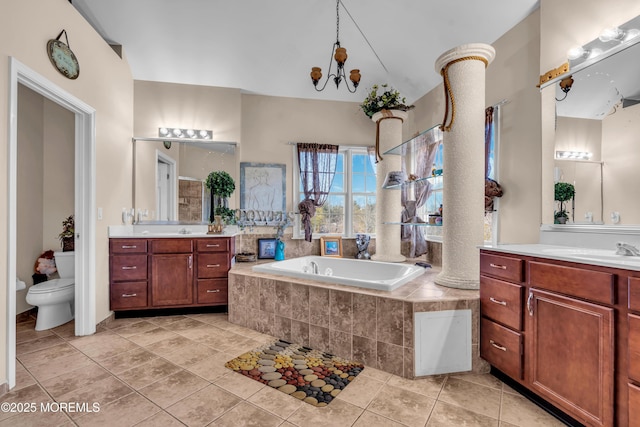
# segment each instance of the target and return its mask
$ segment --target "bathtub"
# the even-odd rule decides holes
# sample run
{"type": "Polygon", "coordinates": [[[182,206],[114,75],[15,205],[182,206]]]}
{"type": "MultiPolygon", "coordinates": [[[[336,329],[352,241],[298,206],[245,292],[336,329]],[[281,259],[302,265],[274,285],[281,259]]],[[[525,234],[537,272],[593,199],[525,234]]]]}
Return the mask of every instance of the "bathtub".
{"type": "Polygon", "coordinates": [[[394,290],[424,273],[424,267],[400,263],[393,263],[364,260],[315,256],[306,256],[297,258],[253,266],[253,271],[264,273],[288,276],[293,277],[379,290],[390,291],[394,290]],[[318,266],[318,274],[313,273],[311,267],[311,261],[315,261],[318,266]]]}

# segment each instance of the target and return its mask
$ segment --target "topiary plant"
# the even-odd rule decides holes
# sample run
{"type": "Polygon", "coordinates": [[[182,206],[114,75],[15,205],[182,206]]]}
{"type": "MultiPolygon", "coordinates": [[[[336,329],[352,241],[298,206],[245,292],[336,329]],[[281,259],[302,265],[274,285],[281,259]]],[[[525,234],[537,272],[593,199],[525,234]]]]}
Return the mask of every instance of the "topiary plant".
{"type": "Polygon", "coordinates": [[[562,182],[557,182],[555,185],[554,199],[560,203],[560,210],[554,213],[554,223],[565,223],[568,218],[568,214],[564,207],[564,203],[572,199],[575,195],[575,188],[573,184],[562,182]]]}
{"type": "Polygon", "coordinates": [[[212,171],[208,176],[205,183],[206,187],[211,190],[212,194],[224,198],[230,197],[235,189],[235,184],[234,180],[227,172],[223,171],[212,171]]]}

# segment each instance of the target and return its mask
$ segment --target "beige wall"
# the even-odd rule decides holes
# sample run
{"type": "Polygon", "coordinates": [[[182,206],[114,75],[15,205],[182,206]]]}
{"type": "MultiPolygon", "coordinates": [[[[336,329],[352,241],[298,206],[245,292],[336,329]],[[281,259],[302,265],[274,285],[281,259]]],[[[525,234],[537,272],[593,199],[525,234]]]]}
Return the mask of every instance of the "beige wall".
{"type": "MultiPolygon", "coordinates": [[[[0,38],[5,41],[0,48],[0,110],[0,136],[0,163],[6,172],[8,164],[8,105],[9,57],[13,57],[64,90],[96,109],[96,205],[104,208],[104,219],[96,223],[96,282],[86,285],[96,287],[96,321],[100,321],[109,316],[108,287],[108,252],[107,225],[120,223],[120,208],[131,204],[131,137],[133,133],[133,82],[127,61],[118,57],[114,52],[66,0],[23,0],[6,4],[0,17],[0,38]],[[54,69],[45,53],[45,47],[48,40],[57,36],[62,27],[66,30],[72,47],[80,63],[80,77],[76,80],[67,79],[54,69]]],[[[4,179],[0,181],[0,229],[6,230],[8,226],[8,180],[4,179]]],[[[8,240],[0,240],[0,271],[7,272],[8,240]]],[[[0,353],[0,384],[7,379],[5,352],[0,353]]],[[[6,343],[6,314],[0,317],[0,343],[6,343]]],[[[2,292],[0,296],[0,307],[4,312],[6,305],[6,293],[2,292]]],[[[3,275],[0,279],[3,289],[8,289],[7,277],[3,275]]]]}

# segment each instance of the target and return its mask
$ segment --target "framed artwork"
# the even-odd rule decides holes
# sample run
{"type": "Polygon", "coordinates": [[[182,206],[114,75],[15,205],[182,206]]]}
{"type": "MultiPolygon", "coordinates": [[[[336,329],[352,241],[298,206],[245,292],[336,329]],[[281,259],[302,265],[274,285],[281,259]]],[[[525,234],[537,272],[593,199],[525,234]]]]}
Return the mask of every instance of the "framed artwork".
{"type": "Polygon", "coordinates": [[[240,209],[270,211],[286,211],[286,164],[272,164],[245,162],[240,162],[240,209]]]}
{"type": "Polygon", "coordinates": [[[321,255],[331,257],[342,257],[342,241],[341,237],[321,237],[320,241],[321,247],[321,255]]]}
{"type": "Polygon", "coordinates": [[[269,238],[265,239],[258,239],[258,254],[257,259],[274,259],[275,257],[276,244],[277,242],[275,238],[269,238]]]}

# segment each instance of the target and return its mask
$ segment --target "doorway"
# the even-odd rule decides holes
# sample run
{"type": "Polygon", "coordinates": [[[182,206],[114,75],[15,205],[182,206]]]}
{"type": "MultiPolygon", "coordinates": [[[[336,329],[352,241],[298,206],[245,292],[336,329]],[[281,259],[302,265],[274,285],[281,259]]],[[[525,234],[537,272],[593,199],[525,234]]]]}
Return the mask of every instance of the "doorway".
{"type": "Polygon", "coordinates": [[[17,198],[17,156],[18,84],[23,85],[73,113],[75,117],[74,193],[75,243],[75,335],[89,335],[95,333],[95,157],[95,109],[75,97],[29,68],[11,56],[9,75],[9,105],[8,206],[8,253],[6,278],[7,288],[6,302],[7,323],[5,352],[7,377],[9,388],[15,387],[16,360],[16,296],[17,198]]]}
{"type": "Polygon", "coordinates": [[[157,204],[156,208],[157,216],[157,220],[164,221],[173,221],[177,220],[177,196],[176,161],[172,158],[160,151],[156,150],[156,198],[157,204]]]}

